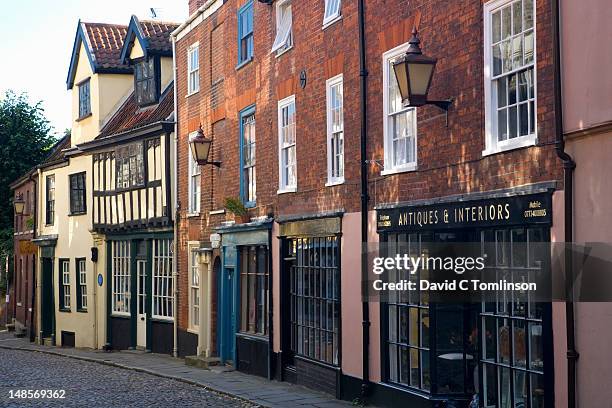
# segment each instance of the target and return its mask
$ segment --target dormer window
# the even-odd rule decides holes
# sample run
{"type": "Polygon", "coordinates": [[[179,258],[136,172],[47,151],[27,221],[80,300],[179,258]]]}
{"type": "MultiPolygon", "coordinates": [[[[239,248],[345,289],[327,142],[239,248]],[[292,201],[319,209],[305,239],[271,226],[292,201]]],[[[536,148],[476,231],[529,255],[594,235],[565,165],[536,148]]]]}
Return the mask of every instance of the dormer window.
{"type": "Polygon", "coordinates": [[[88,79],[78,84],[79,98],[79,119],[85,118],[91,114],[90,91],[90,80],[88,79]]]}
{"type": "Polygon", "coordinates": [[[141,61],[135,64],[135,94],[138,105],[142,106],[156,103],[158,95],[155,68],[155,62],[154,58],[150,58],[141,61]]]}

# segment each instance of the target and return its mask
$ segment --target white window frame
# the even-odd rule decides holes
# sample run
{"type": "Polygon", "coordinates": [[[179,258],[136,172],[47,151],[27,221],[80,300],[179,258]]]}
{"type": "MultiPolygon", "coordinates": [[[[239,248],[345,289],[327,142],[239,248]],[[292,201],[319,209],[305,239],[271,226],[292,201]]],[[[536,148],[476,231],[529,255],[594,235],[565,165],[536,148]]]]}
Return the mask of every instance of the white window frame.
{"type": "Polygon", "coordinates": [[[324,14],[323,25],[323,29],[331,25],[337,21],[341,19],[342,15],[341,14],[341,4],[342,0],[325,0],[324,14]],[[335,4],[335,10],[332,8],[335,4]]]}
{"type": "Polygon", "coordinates": [[[67,310],[71,309],[71,296],[70,273],[70,260],[60,260],[62,277],[63,299],[63,309],[67,310]]]}
{"type": "MultiPolygon", "coordinates": [[[[194,158],[189,145],[188,148],[188,157],[189,155],[188,164],[188,215],[199,215],[201,208],[201,169],[200,167],[194,158]]],[[[190,140],[197,136],[197,131],[189,134],[189,140],[190,140]]]]}
{"type": "Polygon", "coordinates": [[[292,0],[281,0],[276,2],[276,30],[275,39],[270,53],[276,52],[276,55],[279,56],[293,48],[294,43],[293,34],[292,0]],[[291,12],[289,17],[284,17],[283,8],[291,7],[291,12]],[[288,18],[288,20],[284,19],[288,18]]]}
{"type": "Polygon", "coordinates": [[[81,305],[80,309],[84,311],[88,309],[87,298],[87,282],[86,259],[78,259],[76,265],[79,276],[78,275],[79,283],[80,287],[81,305]]]}
{"type": "Polygon", "coordinates": [[[389,82],[390,74],[393,74],[389,68],[389,60],[400,56],[404,54],[408,48],[409,44],[405,43],[385,52],[382,57],[383,75],[383,128],[384,150],[384,167],[380,175],[386,175],[416,170],[418,161],[418,144],[417,121],[417,109],[409,107],[395,113],[407,113],[413,110],[412,118],[413,132],[415,141],[414,144],[414,161],[403,164],[398,166],[394,166],[394,157],[392,135],[391,131],[389,110],[390,106],[389,93],[389,82]]]}
{"type": "Polygon", "coordinates": [[[199,318],[200,320],[200,303],[196,304],[194,301],[194,292],[197,291],[199,300],[201,300],[201,287],[202,283],[201,276],[201,269],[198,261],[199,255],[197,251],[199,247],[199,243],[191,243],[188,245],[189,253],[189,266],[189,326],[188,324],[189,329],[197,333],[200,326],[199,318]],[[194,285],[194,274],[197,270],[198,276],[198,285],[194,285]],[[198,324],[195,324],[194,319],[197,317],[198,324]]]}
{"type": "Polygon", "coordinates": [[[297,110],[295,98],[295,94],[278,101],[278,142],[279,184],[279,189],[276,194],[288,193],[297,191],[297,176],[298,178],[297,170],[297,110]],[[293,145],[290,145],[284,146],[282,142],[282,115],[283,109],[291,105],[293,104],[296,112],[295,118],[296,123],[294,123],[295,135],[293,145]],[[283,150],[292,146],[293,146],[295,154],[294,160],[295,172],[295,184],[291,185],[287,184],[285,180],[283,171],[285,166],[283,159],[283,150]]]}
{"type": "Polygon", "coordinates": [[[344,119],[343,115],[344,111],[343,84],[343,73],[331,78],[326,81],[326,99],[327,133],[327,181],[326,186],[330,186],[344,183],[345,179],[344,177],[345,171],[344,163],[345,161],[345,145],[344,119]],[[333,126],[333,122],[331,100],[331,94],[332,88],[339,85],[342,89],[341,104],[341,109],[342,123],[341,130],[334,131],[333,126]],[[343,142],[342,155],[342,175],[337,177],[333,175],[333,169],[334,157],[332,157],[332,152],[333,136],[337,133],[341,133],[343,142]]]}
{"type": "Polygon", "coordinates": [[[152,306],[152,317],[155,319],[173,321],[174,309],[174,286],[172,269],[173,247],[173,239],[156,239],[152,241],[152,294],[151,298],[152,306]]]}
{"type": "Polygon", "coordinates": [[[130,316],[131,286],[131,277],[130,264],[131,260],[130,251],[131,241],[111,241],[111,276],[112,280],[111,284],[112,298],[112,315],[123,316],[130,316]],[[121,306],[117,305],[118,301],[122,302],[121,306]]]}
{"type": "Polygon", "coordinates": [[[188,90],[187,97],[200,91],[200,84],[199,69],[200,65],[199,52],[199,42],[196,42],[189,47],[187,51],[187,65],[188,69],[187,78],[188,90]],[[197,63],[196,67],[192,66],[192,57],[193,53],[197,53],[197,63]]]}
{"type": "MultiPolygon", "coordinates": [[[[517,0],[496,0],[488,2],[484,6],[484,79],[485,101],[485,150],[482,151],[482,155],[485,156],[516,149],[536,145],[537,141],[538,126],[537,125],[537,52],[537,29],[536,0],[533,0],[533,62],[533,72],[534,92],[535,96],[534,101],[535,118],[534,132],[525,136],[521,136],[503,141],[498,141],[497,128],[497,120],[493,119],[493,115],[497,113],[497,103],[494,99],[493,90],[493,84],[492,47],[492,17],[495,12],[511,3],[517,0]]],[[[521,68],[515,69],[504,74],[505,75],[524,70],[529,65],[522,65],[521,68]]]]}

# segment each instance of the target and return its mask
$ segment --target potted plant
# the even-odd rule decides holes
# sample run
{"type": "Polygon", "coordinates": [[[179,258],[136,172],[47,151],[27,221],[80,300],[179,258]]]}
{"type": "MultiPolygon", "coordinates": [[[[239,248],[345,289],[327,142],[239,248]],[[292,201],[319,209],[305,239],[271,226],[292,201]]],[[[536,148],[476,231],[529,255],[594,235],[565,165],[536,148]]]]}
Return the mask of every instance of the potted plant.
{"type": "Polygon", "coordinates": [[[234,220],[237,224],[244,223],[248,223],[250,220],[247,209],[239,198],[233,197],[227,197],[225,200],[225,206],[226,210],[234,215],[234,220]]]}

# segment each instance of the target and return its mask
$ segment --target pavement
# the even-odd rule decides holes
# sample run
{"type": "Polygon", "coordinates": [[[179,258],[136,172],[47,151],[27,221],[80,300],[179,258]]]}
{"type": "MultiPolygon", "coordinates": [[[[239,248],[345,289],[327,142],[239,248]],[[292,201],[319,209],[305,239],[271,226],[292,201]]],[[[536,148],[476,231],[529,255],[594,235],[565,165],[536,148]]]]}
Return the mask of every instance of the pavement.
{"type": "MultiPolygon", "coordinates": [[[[12,333],[0,332],[0,360],[4,365],[9,354],[1,349],[14,350],[13,355],[43,353],[47,358],[62,357],[97,364],[98,368],[91,371],[97,377],[99,371],[105,371],[99,365],[127,370],[143,374],[143,381],[147,381],[150,376],[171,380],[176,385],[176,381],[181,382],[181,386],[191,385],[209,393],[199,397],[190,390],[184,391],[186,397],[180,399],[180,406],[256,406],[275,408],[280,407],[286,408],[297,407],[339,408],[351,407],[349,403],[337,400],[330,395],[321,393],[296,385],[283,382],[273,381],[235,371],[206,370],[185,365],[184,360],[165,355],[150,353],[140,353],[129,351],[107,352],[99,350],[54,347],[38,345],[30,342],[27,338],[15,338],[12,333]],[[192,398],[196,398],[197,402],[192,405],[192,398]]],[[[30,365],[37,367],[49,363],[51,374],[60,378],[69,372],[64,362],[51,362],[37,363],[32,360],[30,365]],[[61,363],[61,371],[56,370],[61,363]]],[[[80,382],[79,386],[85,389],[101,383],[87,375],[85,383],[80,382]]],[[[111,402],[109,406],[138,406],[125,401],[117,401],[117,405],[111,402]]],[[[22,364],[21,361],[33,359],[29,357],[19,356],[15,364],[22,364]]],[[[13,373],[20,373],[19,367],[12,367],[13,373]]],[[[136,390],[127,390],[125,394],[134,394],[136,390]]],[[[36,389],[34,384],[27,385],[28,389],[36,389]]],[[[76,364],[84,369],[87,364],[76,364]]],[[[1,402],[6,395],[0,395],[1,402]]],[[[145,404],[151,407],[158,404],[145,404]]],[[[154,384],[153,391],[159,387],[154,384]]],[[[7,385],[0,382],[5,389],[7,385]]],[[[166,402],[164,406],[173,405],[166,402]]],[[[145,401],[139,398],[138,403],[145,401]]]]}

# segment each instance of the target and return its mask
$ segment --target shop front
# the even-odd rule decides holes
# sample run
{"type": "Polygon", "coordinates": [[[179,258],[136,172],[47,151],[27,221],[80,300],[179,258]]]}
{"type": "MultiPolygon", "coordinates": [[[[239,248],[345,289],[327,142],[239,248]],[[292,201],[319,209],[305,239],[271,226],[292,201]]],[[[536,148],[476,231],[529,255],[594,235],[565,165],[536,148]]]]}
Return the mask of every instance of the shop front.
{"type": "Polygon", "coordinates": [[[270,378],[272,371],[271,306],[272,268],[270,255],[272,219],[265,220],[222,227],[215,230],[221,235],[222,261],[217,278],[218,299],[217,340],[219,357],[223,363],[234,365],[238,371],[270,378]]]}
{"type": "Polygon", "coordinates": [[[342,219],[340,214],[324,218],[281,222],[279,231],[280,247],[280,334],[281,352],[277,359],[277,372],[281,380],[293,382],[340,397],[341,367],[341,255],[342,219]]]}
{"type": "MultiPolygon", "coordinates": [[[[381,363],[383,387],[390,393],[416,406],[439,406],[466,407],[473,403],[483,407],[534,407],[553,406],[552,323],[551,302],[536,302],[525,292],[497,291],[482,301],[445,300],[438,297],[434,299],[426,289],[407,292],[391,292],[380,304],[381,328],[381,363]]],[[[487,194],[397,206],[379,207],[377,211],[377,229],[380,237],[381,251],[388,257],[407,254],[411,257],[427,255],[442,248],[460,257],[473,254],[475,248],[485,262],[483,273],[508,282],[522,282],[550,266],[550,233],[552,223],[552,190],[543,187],[535,189],[499,191],[487,194]]],[[[403,270],[389,271],[388,280],[433,280],[433,269],[422,266],[413,277],[403,270]]]]}

